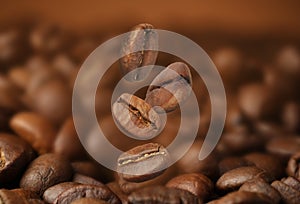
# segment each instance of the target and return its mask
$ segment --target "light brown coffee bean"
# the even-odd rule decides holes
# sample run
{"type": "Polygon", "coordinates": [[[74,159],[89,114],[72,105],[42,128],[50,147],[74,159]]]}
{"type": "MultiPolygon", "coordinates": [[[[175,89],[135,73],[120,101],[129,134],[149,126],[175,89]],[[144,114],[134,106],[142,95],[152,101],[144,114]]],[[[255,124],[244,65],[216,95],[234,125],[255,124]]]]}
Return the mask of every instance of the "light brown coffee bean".
{"type": "Polygon", "coordinates": [[[145,79],[148,75],[150,70],[136,69],[143,66],[154,65],[156,61],[157,56],[158,52],[152,49],[157,49],[158,43],[158,38],[157,34],[152,25],[145,23],[144,24],[140,24],[134,27],[126,40],[123,45],[121,52],[121,54],[125,56],[120,59],[121,70],[125,76],[125,74],[131,73],[125,77],[126,80],[131,81],[139,81],[145,79]],[[137,53],[133,51],[138,50],[137,53]]]}
{"type": "Polygon", "coordinates": [[[160,118],[157,113],[153,110],[149,104],[143,100],[133,95],[132,95],[126,93],[121,95],[113,105],[112,109],[112,113],[117,123],[121,126],[122,130],[132,135],[142,139],[146,139],[153,136],[158,134],[161,130],[162,123],[160,118]]]}
{"type": "Polygon", "coordinates": [[[165,69],[157,75],[151,83],[147,91],[145,101],[153,107],[158,106],[162,108],[167,112],[173,111],[188,98],[192,90],[191,85],[192,87],[192,78],[191,73],[188,66],[184,63],[180,62],[176,62],[171,64],[165,69]]]}
{"type": "Polygon", "coordinates": [[[39,154],[43,154],[51,151],[54,140],[55,139],[56,131],[52,125],[47,119],[40,115],[36,113],[32,112],[20,112],[13,116],[10,122],[10,126],[12,129],[14,131],[21,137],[29,143],[39,154]]]}
{"type": "Polygon", "coordinates": [[[162,145],[155,143],[149,143],[144,145],[138,146],[126,152],[119,156],[117,169],[121,177],[126,180],[132,182],[142,182],[154,178],[163,173],[168,166],[170,160],[170,156],[166,149],[162,145]]]}
{"type": "Polygon", "coordinates": [[[272,182],[271,186],[275,188],[280,194],[282,198],[282,200],[286,203],[292,204],[296,204],[300,203],[300,192],[296,190],[292,187],[291,187],[284,183],[280,181],[275,181],[273,182],[272,182]]]}
{"type": "Polygon", "coordinates": [[[209,178],[202,174],[196,173],[193,173],[189,174],[185,174],[175,177],[169,181],[166,185],[166,187],[179,189],[187,191],[198,197],[201,201],[206,201],[212,193],[213,188],[214,186],[212,182],[209,178]]]}
{"type": "Polygon", "coordinates": [[[45,154],[38,157],[30,164],[25,173],[24,173],[20,182],[20,187],[35,192],[39,195],[42,196],[45,190],[50,187],[58,183],[70,180],[73,174],[71,166],[69,162],[60,155],[50,154],[45,154]]]}

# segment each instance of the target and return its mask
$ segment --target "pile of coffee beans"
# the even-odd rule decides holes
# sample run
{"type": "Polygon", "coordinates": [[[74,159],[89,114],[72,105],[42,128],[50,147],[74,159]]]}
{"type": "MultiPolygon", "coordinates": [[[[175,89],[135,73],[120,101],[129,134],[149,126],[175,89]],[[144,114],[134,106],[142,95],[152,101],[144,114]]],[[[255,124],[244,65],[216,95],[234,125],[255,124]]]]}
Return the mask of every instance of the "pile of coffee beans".
{"type": "MultiPolygon", "coordinates": [[[[119,172],[111,171],[94,161],[81,144],[75,128],[72,113],[72,94],[74,82],[81,65],[89,54],[107,38],[101,34],[86,36],[75,35],[56,26],[43,24],[37,25],[19,26],[0,30],[0,203],[11,204],[70,203],[74,204],[135,203],[170,203],[174,204],[223,203],[233,204],[246,203],[277,203],[300,204],[300,49],[293,44],[280,47],[271,57],[257,49],[260,57],[250,57],[247,50],[240,47],[220,46],[209,51],[210,56],[218,69],[223,80],[227,96],[228,106],[226,122],[222,136],[213,152],[203,160],[197,160],[210,123],[211,107],[208,93],[201,78],[190,65],[175,56],[150,50],[157,47],[157,34],[151,24],[141,24],[134,27],[121,51],[124,57],[111,66],[99,83],[95,99],[95,108],[99,124],[110,143],[124,152],[115,163],[119,172]],[[173,165],[169,165],[172,156],[165,148],[174,140],[181,122],[180,105],[186,103],[192,90],[195,93],[201,113],[199,128],[195,142],[183,157],[173,165]],[[133,94],[122,93],[111,107],[111,99],[114,88],[124,75],[128,83],[135,83],[145,78],[150,73],[138,70],[140,66],[156,64],[168,67],[156,75],[150,86],[142,88],[133,94]],[[161,115],[166,115],[166,121],[161,121],[161,115]],[[130,53],[137,49],[142,51],[130,53]],[[126,136],[133,135],[136,139],[126,136]]],[[[87,138],[95,134],[94,128],[86,128],[87,138]]],[[[189,110],[191,116],[185,120],[193,121],[195,116],[193,110],[189,110]]],[[[184,128],[184,135],[192,134],[189,126],[184,128]]],[[[86,118],[79,118],[84,127],[88,127],[86,118]]],[[[182,142],[182,150],[186,146],[182,142]]],[[[108,160],[111,153],[107,152],[108,160]]]]}

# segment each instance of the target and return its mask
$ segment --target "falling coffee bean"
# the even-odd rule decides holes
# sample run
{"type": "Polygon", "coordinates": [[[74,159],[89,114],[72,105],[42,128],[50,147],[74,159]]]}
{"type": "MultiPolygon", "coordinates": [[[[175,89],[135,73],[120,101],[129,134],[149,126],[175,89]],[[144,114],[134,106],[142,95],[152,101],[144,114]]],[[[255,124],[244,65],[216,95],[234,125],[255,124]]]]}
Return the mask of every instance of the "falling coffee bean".
{"type": "Polygon", "coordinates": [[[188,66],[184,63],[180,62],[176,62],[171,64],[164,70],[157,75],[154,79],[148,88],[145,101],[152,106],[158,106],[162,108],[167,112],[175,110],[179,104],[183,103],[187,99],[191,92],[192,88],[191,89],[192,83],[192,78],[190,70],[188,66]]]}
{"type": "Polygon", "coordinates": [[[139,81],[145,79],[148,75],[151,69],[136,69],[143,66],[151,65],[155,64],[157,56],[158,38],[157,34],[152,25],[144,23],[145,24],[140,24],[134,27],[125,41],[121,50],[121,54],[125,56],[120,59],[121,70],[124,75],[129,74],[124,78],[129,81],[139,81]]]}
{"type": "Polygon", "coordinates": [[[162,174],[167,167],[170,161],[170,157],[168,152],[162,145],[155,143],[149,143],[144,145],[138,146],[126,152],[119,156],[117,169],[121,177],[126,180],[132,182],[142,182],[153,178],[158,176],[158,175],[162,174]]]}
{"type": "Polygon", "coordinates": [[[112,109],[112,113],[115,119],[120,126],[122,130],[140,139],[148,139],[152,137],[157,135],[161,130],[162,123],[160,118],[157,113],[153,110],[149,104],[143,100],[133,95],[128,94],[124,92],[117,100],[113,105],[112,109]]]}

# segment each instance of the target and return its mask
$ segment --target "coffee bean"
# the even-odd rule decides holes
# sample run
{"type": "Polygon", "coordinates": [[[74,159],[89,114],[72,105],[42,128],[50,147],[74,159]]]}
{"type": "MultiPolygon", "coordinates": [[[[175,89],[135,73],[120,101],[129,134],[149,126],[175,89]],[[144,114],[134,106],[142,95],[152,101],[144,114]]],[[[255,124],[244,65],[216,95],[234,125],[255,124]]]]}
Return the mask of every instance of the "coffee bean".
{"type": "Polygon", "coordinates": [[[140,24],[134,27],[126,40],[123,45],[121,52],[121,54],[125,56],[120,59],[121,70],[124,75],[131,72],[126,78],[126,80],[131,81],[139,81],[144,79],[149,75],[149,71],[142,70],[137,68],[144,66],[151,65],[155,64],[157,56],[157,51],[151,49],[157,49],[158,43],[158,38],[157,34],[152,25],[144,23],[145,24],[140,24]],[[137,48],[138,52],[134,52],[137,48]]]}
{"type": "Polygon", "coordinates": [[[97,180],[91,177],[86,176],[81,174],[74,174],[73,178],[73,182],[84,184],[89,184],[99,186],[104,186],[104,184],[97,180]]]}
{"type": "Polygon", "coordinates": [[[276,59],[276,61],[278,68],[283,70],[285,72],[289,73],[289,75],[299,75],[300,73],[300,55],[299,51],[296,47],[292,46],[288,46],[284,47],[280,50],[276,59]]]}
{"type": "Polygon", "coordinates": [[[158,134],[160,132],[162,123],[158,115],[151,107],[148,103],[141,99],[133,95],[127,94],[126,93],[121,95],[113,105],[112,109],[112,113],[117,123],[121,126],[122,130],[130,134],[142,139],[148,138],[158,134]]]}
{"type": "Polygon", "coordinates": [[[11,183],[19,178],[21,174],[25,169],[27,165],[34,157],[35,156],[32,148],[24,141],[22,139],[10,134],[1,133],[0,136],[0,180],[1,184],[0,185],[2,186],[6,184],[11,183]]]}
{"type": "Polygon", "coordinates": [[[43,200],[44,200],[48,203],[53,203],[58,196],[65,191],[75,186],[80,185],[79,183],[71,182],[64,182],[52,186],[47,189],[43,194],[43,200]]]}
{"type": "Polygon", "coordinates": [[[258,193],[254,192],[238,191],[230,193],[218,200],[213,201],[208,203],[209,204],[254,204],[252,203],[259,204],[273,204],[273,201],[263,194],[258,193]]]}
{"type": "Polygon", "coordinates": [[[170,180],[166,185],[166,187],[179,189],[187,191],[198,197],[199,199],[203,201],[207,200],[212,193],[213,188],[213,184],[211,180],[203,174],[192,173],[190,174],[186,174],[180,175],[170,180]]]}
{"type": "Polygon", "coordinates": [[[10,127],[21,137],[25,140],[40,154],[46,153],[51,151],[52,147],[55,137],[56,132],[54,128],[50,122],[47,119],[40,115],[36,113],[32,112],[20,112],[13,116],[10,122],[10,127]]]}
{"type": "Polygon", "coordinates": [[[128,202],[128,197],[121,189],[118,183],[119,182],[114,181],[116,182],[111,182],[105,185],[113,192],[113,193],[117,195],[120,200],[121,200],[122,204],[127,204],[128,202]]]}
{"type": "Polygon", "coordinates": [[[54,204],[70,203],[78,199],[83,198],[89,198],[100,199],[105,201],[111,204],[120,204],[121,202],[117,196],[105,186],[85,185],[81,184],[70,188],[60,194],[53,203],[54,204]]]}
{"type": "Polygon", "coordinates": [[[219,162],[218,167],[219,167],[219,171],[220,175],[224,174],[224,173],[236,168],[246,166],[253,166],[254,164],[252,162],[248,161],[245,159],[241,157],[227,157],[225,158],[219,162]]]}
{"type": "Polygon", "coordinates": [[[197,197],[190,193],[186,191],[178,189],[170,188],[159,186],[152,186],[150,187],[144,188],[136,191],[132,193],[128,196],[129,204],[142,203],[163,203],[182,204],[198,204],[202,203],[197,197]]]}
{"type": "Polygon", "coordinates": [[[300,203],[300,192],[291,187],[284,183],[280,181],[273,181],[271,185],[279,192],[281,196],[283,201],[286,203],[292,204],[296,204],[300,203]]]}
{"type": "Polygon", "coordinates": [[[6,204],[17,204],[15,203],[22,204],[31,204],[44,203],[44,202],[40,200],[38,196],[28,192],[20,192],[24,190],[13,190],[1,189],[0,192],[0,197],[1,203],[6,204]]]}
{"type": "Polygon", "coordinates": [[[173,111],[174,110],[187,99],[191,92],[192,80],[191,71],[190,73],[189,67],[185,64],[181,62],[177,62],[171,64],[165,69],[156,76],[148,88],[145,101],[152,106],[158,106],[162,108],[167,112],[173,111]]]}
{"type": "Polygon", "coordinates": [[[282,115],[282,119],[284,126],[288,131],[292,133],[295,132],[299,132],[300,128],[300,105],[297,103],[293,102],[289,102],[288,104],[287,102],[283,108],[282,115]]]}
{"type": "Polygon", "coordinates": [[[282,182],[295,189],[298,191],[300,191],[300,181],[293,177],[289,177],[281,179],[282,182]]]}
{"type": "Polygon", "coordinates": [[[155,143],[149,143],[144,145],[138,146],[126,152],[119,156],[118,161],[118,165],[117,169],[121,177],[128,181],[133,182],[142,182],[153,178],[163,173],[166,168],[167,168],[170,161],[170,157],[168,152],[162,145],[155,143]]]}
{"type": "Polygon", "coordinates": [[[275,203],[279,203],[281,199],[281,197],[277,190],[276,190],[269,184],[264,180],[261,178],[255,178],[255,179],[248,181],[241,186],[239,190],[240,191],[244,191],[258,193],[263,194],[268,197],[269,197],[272,202],[275,203]]]}
{"type": "Polygon", "coordinates": [[[9,70],[8,75],[9,79],[19,87],[20,89],[25,90],[25,89],[27,86],[27,84],[30,79],[30,73],[27,68],[26,70],[24,67],[22,67],[16,66],[18,67],[14,67],[9,70]]]}
{"type": "Polygon", "coordinates": [[[260,177],[269,181],[269,178],[266,176],[264,171],[256,167],[250,166],[252,167],[240,167],[229,171],[223,174],[218,180],[216,184],[217,188],[224,191],[231,191],[238,188],[246,182],[250,180],[255,178],[260,177]]]}
{"type": "Polygon", "coordinates": [[[65,157],[71,161],[74,160],[78,160],[86,158],[86,154],[84,149],[79,139],[76,131],[75,128],[73,120],[71,117],[70,117],[65,120],[65,121],[58,133],[54,142],[53,151],[54,153],[63,155],[65,157]]]}
{"type": "Polygon", "coordinates": [[[83,198],[76,200],[70,203],[73,204],[106,204],[108,203],[102,200],[91,198],[83,198]]]}
{"type": "Polygon", "coordinates": [[[276,137],[272,139],[267,143],[266,148],[268,152],[276,155],[280,157],[284,162],[288,160],[291,156],[299,151],[300,151],[300,137],[295,136],[291,136],[287,135],[289,136],[280,137],[276,137]]]}
{"type": "Polygon", "coordinates": [[[286,171],[289,176],[292,176],[296,178],[300,181],[300,152],[299,152],[295,154],[294,154],[290,159],[288,163],[288,165],[286,171]]]}
{"type": "Polygon", "coordinates": [[[280,178],[283,175],[284,171],[282,163],[278,160],[278,158],[273,155],[266,154],[253,152],[246,155],[244,157],[247,161],[252,162],[257,167],[265,171],[269,176],[273,178],[273,180],[280,178]]]}
{"type": "Polygon", "coordinates": [[[20,182],[20,187],[35,192],[41,196],[46,189],[58,183],[70,180],[72,176],[72,169],[70,163],[62,157],[58,155],[52,154],[45,154],[40,156],[33,161],[29,166],[24,174],[20,182]]]}

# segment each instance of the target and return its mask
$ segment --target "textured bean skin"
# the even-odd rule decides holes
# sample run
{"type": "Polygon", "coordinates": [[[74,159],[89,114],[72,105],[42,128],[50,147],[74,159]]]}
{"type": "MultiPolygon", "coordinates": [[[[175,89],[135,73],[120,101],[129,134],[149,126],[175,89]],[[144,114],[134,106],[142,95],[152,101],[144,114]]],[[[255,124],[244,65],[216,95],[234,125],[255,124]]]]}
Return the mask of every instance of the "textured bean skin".
{"type": "Polygon", "coordinates": [[[300,203],[300,192],[296,190],[292,187],[280,181],[274,181],[271,185],[279,192],[282,198],[282,199],[285,203],[294,204],[300,203]]]}
{"type": "Polygon", "coordinates": [[[78,183],[72,182],[64,182],[57,184],[48,188],[43,194],[43,200],[44,200],[48,203],[53,203],[58,196],[63,192],[74,186],[79,185],[78,183]]]}

